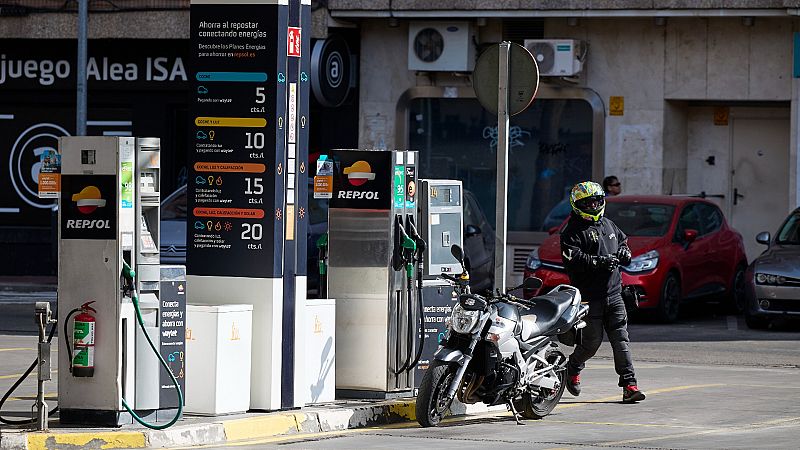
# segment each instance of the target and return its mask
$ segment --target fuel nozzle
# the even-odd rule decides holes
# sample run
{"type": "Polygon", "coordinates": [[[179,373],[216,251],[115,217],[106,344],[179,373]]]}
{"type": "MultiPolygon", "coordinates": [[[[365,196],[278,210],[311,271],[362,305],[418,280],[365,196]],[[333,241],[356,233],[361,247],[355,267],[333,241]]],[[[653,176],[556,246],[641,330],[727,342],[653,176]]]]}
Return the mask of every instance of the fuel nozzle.
{"type": "Polygon", "coordinates": [[[403,260],[405,264],[405,268],[408,278],[411,279],[413,278],[413,256],[416,250],[417,246],[415,240],[410,238],[404,231],[401,236],[401,246],[403,250],[403,260]]]}
{"type": "Polygon", "coordinates": [[[327,264],[326,264],[328,244],[328,233],[324,233],[317,239],[316,246],[319,252],[319,275],[325,275],[327,268],[326,269],[327,264]]]}

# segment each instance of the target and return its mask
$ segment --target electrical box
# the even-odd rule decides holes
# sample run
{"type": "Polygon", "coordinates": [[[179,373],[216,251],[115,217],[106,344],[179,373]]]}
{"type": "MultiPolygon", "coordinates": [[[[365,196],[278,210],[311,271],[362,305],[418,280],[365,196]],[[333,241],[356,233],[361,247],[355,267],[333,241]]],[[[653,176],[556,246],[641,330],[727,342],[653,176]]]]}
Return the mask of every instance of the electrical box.
{"type": "Polygon", "coordinates": [[[475,62],[475,46],[473,42],[474,32],[470,22],[466,21],[438,22],[421,21],[409,23],[408,44],[408,69],[418,71],[452,71],[469,72],[473,70],[475,62]]]}
{"type": "Polygon", "coordinates": [[[585,62],[586,46],[582,41],[567,39],[525,39],[524,44],[525,48],[532,54],[538,66],[540,76],[573,76],[579,74],[582,70],[584,60],[585,62]]]}

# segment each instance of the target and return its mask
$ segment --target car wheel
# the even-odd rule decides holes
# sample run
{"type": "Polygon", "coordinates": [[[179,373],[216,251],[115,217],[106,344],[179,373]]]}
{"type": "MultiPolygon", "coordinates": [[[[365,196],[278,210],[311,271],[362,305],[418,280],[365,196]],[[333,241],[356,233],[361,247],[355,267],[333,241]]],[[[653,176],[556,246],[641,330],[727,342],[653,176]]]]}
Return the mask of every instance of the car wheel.
{"type": "Polygon", "coordinates": [[[748,328],[753,329],[759,329],[757,330],[767,329],[771,321],[768,318],[755,316],[745,313],[745,321],[748,328]]]}
{"type": "Polygon", "coordinates": [[[727,297],[728,308],[732,314],[741,314],[745,311],[746,305],[746,294],[745,271],[745,267],[740,265],[736,268],[727,297]]]}
{"type": "Polygon", "coordinates": [[[665,280],[662,288],[660,300],[657,309],[657,317],[661,323],[672,323],[677,320],[679,312],[681,297],[681,289],[679,279],[674,273],[670,273],[665,280]]]}

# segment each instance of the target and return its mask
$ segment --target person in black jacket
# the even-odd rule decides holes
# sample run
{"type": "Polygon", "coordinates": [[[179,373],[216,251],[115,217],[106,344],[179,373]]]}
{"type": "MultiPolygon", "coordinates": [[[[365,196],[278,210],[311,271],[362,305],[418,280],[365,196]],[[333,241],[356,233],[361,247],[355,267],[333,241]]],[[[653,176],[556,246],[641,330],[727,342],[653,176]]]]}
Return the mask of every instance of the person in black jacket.
{"type": "Polygon", "coordinates": [[[588,359],[595,355],[602,341],[604,329],[607,334],[613,350],[615,368],[619,378],[619,386],[623,388],[623,403],[642,401],[646,396],[637,386],[629,344],[626,309],[622,297],[621,277],[617,266],[630,264],[631,252],[627,245],[627,237],[610,219],[603,217],[605,206],[605,193],[599,184],[588,181],[575,185],[571,191],[570,200],[573,209],[568,223],[560,237],[562,259],[572,285],[579,289],[583,300],[589,302],[589,313],[585,320],[587,325],[582,331],[582,338],[569,358],[567,366],[567,390],[576,397],[581,392],[580,373],[588,359]]]}

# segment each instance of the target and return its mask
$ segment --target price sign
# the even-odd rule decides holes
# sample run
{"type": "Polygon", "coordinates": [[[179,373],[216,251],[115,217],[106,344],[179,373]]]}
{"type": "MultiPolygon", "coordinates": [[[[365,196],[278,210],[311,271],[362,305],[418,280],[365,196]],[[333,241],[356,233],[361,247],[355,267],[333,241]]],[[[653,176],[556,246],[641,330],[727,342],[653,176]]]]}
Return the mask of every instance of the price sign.
{"type": "Polygon", "coordinates": [[[278,5],[263,3],[235,4],[198,2],[192,4],[191,17],[192,60],[190,76],[192,92],[190,106],[191,128],[189,144],[190,173],[188,188],[187,272],[192,275],[255,277],[272,277],[274,270],[276,191],[276,136],[278,124],[278,54],[277,37],[278,5]]]}

